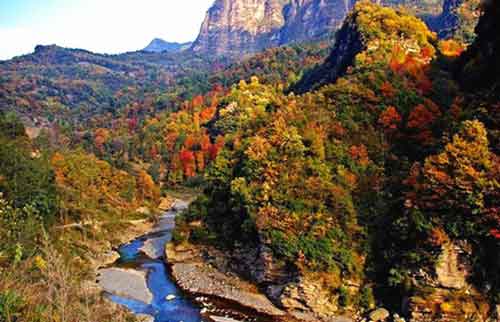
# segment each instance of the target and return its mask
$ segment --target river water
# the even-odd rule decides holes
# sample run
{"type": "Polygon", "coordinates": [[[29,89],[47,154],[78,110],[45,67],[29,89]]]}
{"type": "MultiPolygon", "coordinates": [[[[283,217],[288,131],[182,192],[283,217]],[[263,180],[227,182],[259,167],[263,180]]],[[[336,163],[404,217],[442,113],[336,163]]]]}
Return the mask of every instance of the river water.
{"type": "Polygon", "coordinates": [[[114,302],[124,306],[136,314],[145,314],[153,317],[155,322],[198,322],[205,321],[201,315],[199,307],[195,304],[178,288],[169,275],[163,260],[164,244],[170,241],[176,214],[187,207],[187,202],[177,201],[172,210],[167,212],[163,215],[153,231],[127,244],[121,246],[118,250],[121,258],[109,269],[120,269],[132,274],[137,271],[136,277],[141,274],[146,275],[146,285],[149,291],[150,302],[142,301],[137,299],[132,290],[127,294],[127,289],[123,290],[128,282],[126,276],[113,279],[113,282],[107,281],[111,286],[106,294],[114,302]],[[114,287],[118,290],[123,289],[113,294],[114,287]],[[113,285],[122,283],[122,285],[113,285]]]}

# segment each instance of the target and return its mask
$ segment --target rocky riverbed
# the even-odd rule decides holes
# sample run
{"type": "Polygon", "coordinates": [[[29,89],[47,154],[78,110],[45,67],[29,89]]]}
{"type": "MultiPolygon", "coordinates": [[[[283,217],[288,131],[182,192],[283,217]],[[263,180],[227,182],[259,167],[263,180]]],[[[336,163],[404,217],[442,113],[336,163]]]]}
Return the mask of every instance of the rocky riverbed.
{"type": "Polygon", "coordinates": [[[214,321],[219,322],[232,322],[275,321],[270,316],[283,316],[283,312],[275,307],[266,297],[258,292],[255,287],[236,278],[230,279],[224,274],[214,270],[208,271],[202,266],[174,262],[172,266],[165,259],[165,245],[170,241],[177,214],[187,208],[188,202],[176,200],[169,211],[165,212],[155,226],[149,228],[148,232],[120,246],[116,252],[110,251],[101,262],[106,265],[98,270],[97,275],[98,285],[108,299],[129,309],[142,321],[169,322],[177,321],[192,322],[214,321]],[[176,284],[171,274],[177,275],[180,288],[176,284]],[[194,292],[193,287],[198,288],[194,292]]]}

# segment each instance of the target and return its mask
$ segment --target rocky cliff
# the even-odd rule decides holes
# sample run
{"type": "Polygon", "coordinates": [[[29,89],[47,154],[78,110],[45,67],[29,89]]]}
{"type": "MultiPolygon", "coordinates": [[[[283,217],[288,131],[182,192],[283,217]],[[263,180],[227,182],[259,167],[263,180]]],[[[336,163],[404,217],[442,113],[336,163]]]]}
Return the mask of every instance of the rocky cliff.
{"type": "MultiPolygon", "coordinates": [[[[217,54],[235,55],[260,51],[266,48],[297,42],[312,41],[329,37],[340,28],[346,16],[350,12],[357,0],[216,0],[214,4],[209,10],[203,23],[198,37],[192,47],[193,51],[217,54]]],[[[473,27],[476,23],[478,18],[477,7],[480,0],[428,0],[424,1],[408,0],[373,0],[379,4],[392,7],[404,7],[411,13],[423,18],[433,30],[438,32],[441,37],[450,37],[457,34],[466,41],[472,41],[473,27]]]]}
{"type": "Polygon", "coordinates": [[[286,0],[216,0],[214,4],[209,10],[203,23],[199,35],[192,48],[194,51],[207,52],[218,54],[227,54],[258,51],[269,46],[275,46],[279,44],[278,34],[285,21],[283,14],[283,9],[286,4],[286,0]]]}

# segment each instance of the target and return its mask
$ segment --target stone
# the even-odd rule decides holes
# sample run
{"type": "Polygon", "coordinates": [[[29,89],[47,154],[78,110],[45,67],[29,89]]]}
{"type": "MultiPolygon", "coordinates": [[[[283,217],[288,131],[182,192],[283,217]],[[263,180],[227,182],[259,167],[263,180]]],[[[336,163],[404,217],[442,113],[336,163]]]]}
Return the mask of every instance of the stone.
{"type": "Polygon", "coordinates": [[[144,207],[140,207],[136,209],[136,212],[143,215],[150,215],[151,213],[150,209],[146,207],[142,206],[144,207]]]}
{"type": "Polygon", "coordinates": [[[113,268],[108,268],[106,269],[102,269],[98,271],[98,285],[105,291],[109,293],[146,303],[152,303],[153,295],[149,289],[146,282],[146,272],[131,269],[113,268]]]}
{"type": "Polygon", "coordinates": [[[174,294],[170,294],[166,296],[166,300],[169,301],[174,301],[172,300],[176,299],[176,296],[174,294]]]}
{"type": "Polygon", "coordinates": [[[160,199],[160,204],[159,202],[158,209],[161,211],[166,211],[170,210],[173,204],[174,204],[174,200],[171,198],[165,197],[160,199]]]}
{"type": "Polygon", "coordinates": [[[170,240],[170,235],[166,235],[168,236],[164,236],[156,238],[150,238],[145,241],[143,246],[139,249],[145,254],[152,259],[158,259],[164,255],[165,251],[165,247],[166,243],[170,240]]]}
{"type": "Polygon", "coordinates": [[[441,255],[440,255],[435,269],[437,280],[440,286],[444,288],[457,289],[464,289],[467,285],[466,279],[470,273],[470,266],[461,256],[460,248],[453,243],[448,243],[443,246],[441,255]]]}
{"type": "Polygon", "coordinates": [[[369,316],[370,320],[375,321],[373,322],[381,321],[385,321],[390,315],[389,311],[384,308],[378,308],[370,313],[369,316]]]}
{"type": "Polygon", "coordinates": [[[136,317],[137,317],[137,321],[142,322],[154,322],[154,317],[146,314],[137,314],[136,317]]]}
{"type": "Polygon", "coordinates": [[[213,321],[218,322],[242,322],[238,320],[237,320],[227,317],[223,317],[211,315],[210,317],[213,321]]]}
{"type": "Polygon", "coordinates": [[[406,322],[404,318],[400,317],[399,314],[398,315],[397,313],[393,315],[393,322],[406,322]]]}

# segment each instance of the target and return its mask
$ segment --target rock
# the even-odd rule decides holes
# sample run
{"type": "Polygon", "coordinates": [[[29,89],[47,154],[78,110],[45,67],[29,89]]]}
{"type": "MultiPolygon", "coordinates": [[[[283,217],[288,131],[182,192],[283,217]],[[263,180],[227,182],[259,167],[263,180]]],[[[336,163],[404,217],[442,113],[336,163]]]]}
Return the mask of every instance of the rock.
{"type": "Polygon", "coordinates": [[[167,301],[171,301],[177,298],[176,297],[176,296],[172,294],[168,295],[167,294],[166,299],[167,301]]]}
{"type": "Polygon", "coordinates": [[[183,43],[172,42],[168,42],[162,39],[156,38],[151,41],[151,42],[147,47],[143,49],[144,51],[151,52],[159,53],[162,52],[179,52],[188,49],[192,44],[191,42],[183,43]]]}
{"type": "Polygon", "coordinates": [[[404,318],[400,317],[398,314],[394,314],[393,317],[393,322],[406,322],[404,318]]]}
{"type": "Polygon", "coordinates": [[[373,322],[381,321],[385,321],[390,315],[389,311],[384,308],[378,308],[370,313],[369,316],[370,320],[375,321],[373,322]]]}
{"type": "Polygon", "coordinates": [[[146,207],[142,206],[144,207],[140,207],[136,209],[136,212],[140,214],[146,215],[150,215],[151,213],[150,209],[146,207]]]}
{"type": "Polygon", "coordinates": [[[145,241],[143,246],[139,249],[145,254],[152,259],[157,259],[163,256],[165,251],[165,247],[166,243],[170,240],[170,236],[161,236],[163,237],[154,238],[150,238],[145,241]]]}
{"type": "Polygon", "coordinates": [[[151,303],[153,296],[146,283],[146,272],[131,269],[113,268],[99,270],[98,285],[105,291],[109,293],[146,303],[151,303]]]}
{"type": "Polygon", "coordinates": [[[146,314],[137,314],[136,317],[139,322],[154,322],[154,317],[146,314]]]}
{"type": "Polygon", "coordinates": [[[332,312],[338,312],[337,302],[330,295],[328,291],[322,285],[320,281],[302,277],[296,282],[289,283],[284,289],[279,299],[279,303],[286,309],[289,311],[299,311],[310,314],[314,316],[318,316],[332,318],[332,312]]]}
{"type": "Polygon", "coordinates": [[[119,253],[113,250],[111,250],[106,252],[95,260],[95,265],[98,266],[107,266],[116,262],[120,257],[119,253]]]}
{"type": "Polygon", "coordinates": [[[160,203],[158,207],[159,210],[162,211],[166,211],[170,210],[175,201],[172,198],[166,197],[160,199],[160,203]]]}
{"type": "Polygon", "coordinates": [[[275,307],[266,296],[258,292],[255,286],[239,278],[229,276],[218,271],[212,267],[201,262],[187,262],[183,263],[175,263],[171,265],[172,270],[172,274],[177,283],[185,292],[202,296],[215,296],[222,299],[234,302],[244,307],[253,309],[259,313],[275,316],[283,316],[284,312],[275,307]]]}
{"type": "Polygon", "coordinates": [[[226,317],[215,316],[213,315],[209,318],[216,322],[241,322],[241,321],[226,317]]]}
{"type": "Polygon", "coordinates": [[[471,269],[470,264],[465,262],[465,256],[461,256],[461,249],[453,243],[448,243],[443,246],[442,252],[438,260],[435,270],[438,282],[441,287],[455,289],[464,289],[467,285],[466,280],[470,273],[471,269]]]}

